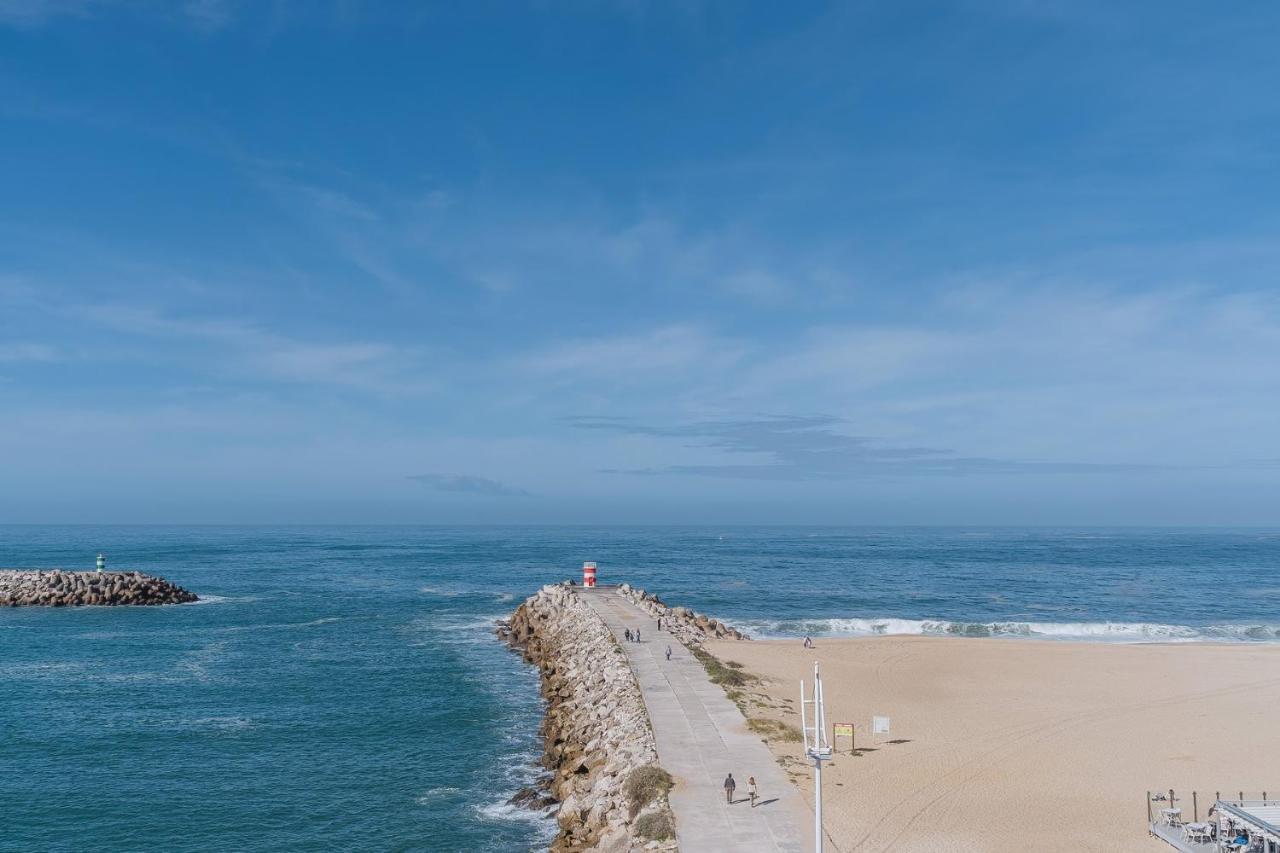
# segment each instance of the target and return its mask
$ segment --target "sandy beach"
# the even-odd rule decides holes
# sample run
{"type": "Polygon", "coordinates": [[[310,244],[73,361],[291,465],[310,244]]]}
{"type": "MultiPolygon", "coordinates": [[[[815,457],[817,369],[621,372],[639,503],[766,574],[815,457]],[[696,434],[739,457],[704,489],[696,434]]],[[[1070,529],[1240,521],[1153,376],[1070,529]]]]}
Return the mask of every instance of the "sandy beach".
{"type": "MultiPolygon", "coordinates": [[[[1280,647],[1268,645],[1159,644],[1147,645],[918,637],[818,639],[817,648],[806,651],[798,641],[715,642],[707,647],[720,658],[738,662],[761,679],[748,715],[795,722],[799,678],[810,676],[814,659],[822,664],[828,721],[857,723],[859,755],[852,756],[845,738],[824,775],[826,828],[840,851],[1136,851],[1170,849],[1146,834],[1145,791],[1176,788],[1190,818],[1192,788],[1200,791],[1201,816],[1216,791],[1280,791],[1280,647]],[[869,733],[872,714],[892,717],[892,733],[874,743],[869,733]]],[[[811,770],[798,763],[800,745],[775,739],[770,745],[812,804],[811,770]]],[[[751,768],[731,768],[745,777],[751,768]]]]}

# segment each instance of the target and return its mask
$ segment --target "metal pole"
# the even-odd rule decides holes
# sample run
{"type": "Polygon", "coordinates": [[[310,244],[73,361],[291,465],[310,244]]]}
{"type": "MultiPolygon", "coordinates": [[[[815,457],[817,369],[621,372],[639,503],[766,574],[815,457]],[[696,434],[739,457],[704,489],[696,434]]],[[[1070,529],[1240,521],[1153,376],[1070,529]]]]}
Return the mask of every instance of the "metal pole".
{"type": "Polygon", "coordinates": [[[821,758],[814,758],[815,781],[815,853],[822,853],[823,849],[822,790],[821,758]]]}
{"type": "MultiPolygon", "coordinates": [[[[825,715],[823,690],[817,660],[814,666],[815,696],[814,716],[815,726],[815,751],[820,750],[822,742],[820,738],[825,738],[825,715]]],[[[821,757],[819,753],[815,757],[815,853],[822,853],[823,848],[822,789],[821,757]]]]}
{"type": "Polygon", "coordinates": [[[1151,793],[1148,789],[1146,798],[1147,820],[1148,824],[1153,823],[1151,800],[1151,793]]]}
{"type": "Polygon", "coordinates": [[[1198,822],[1198,801],[1197,792],[1193,790],[1193,818],[1194,822],[1198,822]]]}

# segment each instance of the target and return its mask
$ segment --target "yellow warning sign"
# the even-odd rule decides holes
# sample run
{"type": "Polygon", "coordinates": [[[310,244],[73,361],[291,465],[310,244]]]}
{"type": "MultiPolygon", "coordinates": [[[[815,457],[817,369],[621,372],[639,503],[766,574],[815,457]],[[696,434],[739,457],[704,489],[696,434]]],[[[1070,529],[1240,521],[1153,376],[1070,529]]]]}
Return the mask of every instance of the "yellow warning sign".
{"type": "Polygon", "coordinates": [[[854,724],[850,723],[836,723],[834,726],[834,737],[854,737],[854,724]]]}

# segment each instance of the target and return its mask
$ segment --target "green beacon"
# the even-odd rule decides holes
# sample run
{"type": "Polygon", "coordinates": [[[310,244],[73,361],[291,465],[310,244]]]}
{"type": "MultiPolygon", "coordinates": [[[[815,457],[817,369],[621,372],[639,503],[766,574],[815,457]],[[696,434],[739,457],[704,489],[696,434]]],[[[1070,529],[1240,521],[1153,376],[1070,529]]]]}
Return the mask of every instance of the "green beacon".
{"type": "Polygon", "coordinates": [[[96,560],[96,568],[98,573],[100,574],[104,571],[106,562],[104,554],[98,553],[96,560]]]}

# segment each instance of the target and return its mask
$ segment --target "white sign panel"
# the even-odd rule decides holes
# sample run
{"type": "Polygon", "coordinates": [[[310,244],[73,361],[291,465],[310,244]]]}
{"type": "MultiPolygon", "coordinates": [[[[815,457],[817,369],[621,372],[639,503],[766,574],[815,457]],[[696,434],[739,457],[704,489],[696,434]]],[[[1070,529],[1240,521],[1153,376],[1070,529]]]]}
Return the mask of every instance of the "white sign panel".
{"type": "Polygon", "coordinates": [[[872,722],[872,733],[877,735],[890,733],[890,717],[874,716],[872,722]]]}

